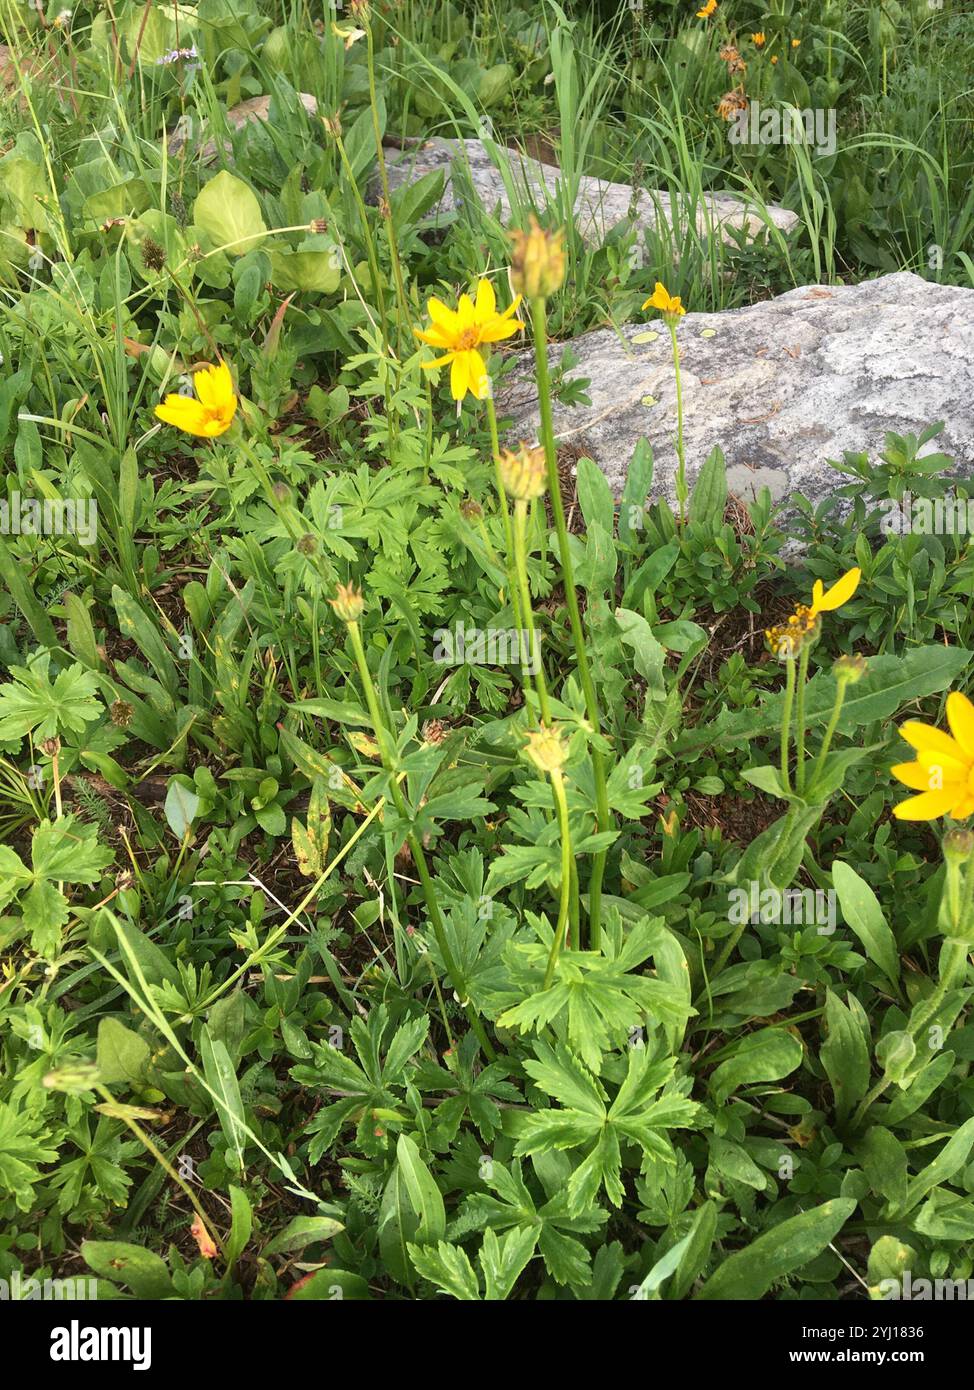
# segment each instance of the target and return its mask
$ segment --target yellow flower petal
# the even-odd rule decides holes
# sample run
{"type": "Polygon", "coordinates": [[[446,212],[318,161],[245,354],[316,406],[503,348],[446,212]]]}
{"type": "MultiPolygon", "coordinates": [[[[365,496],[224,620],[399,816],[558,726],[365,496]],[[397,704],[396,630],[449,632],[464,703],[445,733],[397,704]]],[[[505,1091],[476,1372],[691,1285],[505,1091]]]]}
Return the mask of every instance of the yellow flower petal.
{"type": "Polygon", "coordinates": [[[813,614],[836,610],[850,600],[857,589],[861,576],[861,571],[857,566],[845,574],[828,591],[824,591],[821,580],[816,580],[814,585],[811,606],[813,614]]]}
{"type": "Polygon", "coordinates": [[[939,791],[929,791],[908,799],[894,806],[893,813],[896,819],[920,821],[934,820],[948,813],[957,801],[957,788],[946,788],[939,791]]]}
{"type": "Polygon", "coordinates": [[[436,297],[431,297],[427,302],[427,311],[432,322],[447,332],[455,332],[458,327],[458,318],[456,312],[450,309],[436,297]]]}
{"type": "Polygon", "coordinates": [[[936,752],[949,759],[964,763],[964,755],[958,744],[946,733],[934,727],[915,720],[910,720],[899,726],[898,732],[912,747],[922,752],[936,752]]]}
{"type": "Polygon", "coordinates": [[[198,436],[204,436],[207,413],[205,408],[197,399],[170,393],[161,404],[155,406],[155,416],[166,423],[198,436]]]}
{"type": "Polygon", "coordinates": [[[952,692],[947,696],[946,709],[948,722],[954,738],[967,758],[974,761],[974,706],[968,698],[960,692],[952,692]]]}
{"type": "Polygon", "coordinates": [[[467,393],[469,381],[467,359],[469,354],[461,352],[455,355],[451,369],[451,393],[454,400],[462,401],[467,393]]]}
{"type": "Polygon", "coordinates": [[[496,311],[496,297],[492,283],[486,279],[481,279],[478,284],[475,307],[478,318],[482,320],[487,319],[495,315],[496,311]]]}
{"type": "Polygon", "coordinates": [[[889,769],[893,776],[910,789],[918,792],[932,790],[930,768],[924,766],[918,762],[896,764],[889,769]]]}

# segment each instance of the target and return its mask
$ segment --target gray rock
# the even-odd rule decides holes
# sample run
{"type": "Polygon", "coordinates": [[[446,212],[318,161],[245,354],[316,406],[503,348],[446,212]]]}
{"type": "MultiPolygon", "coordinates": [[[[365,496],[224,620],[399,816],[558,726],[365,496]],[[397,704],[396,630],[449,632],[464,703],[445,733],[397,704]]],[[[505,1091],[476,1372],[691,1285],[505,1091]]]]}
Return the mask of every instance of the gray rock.
{"type": "MultiPolygon", "coordinates": [[[[266,94],[242,101],[225,112],[226,124],[237,132],[247,125],[268,120],[271,97],[266,94]]],[[[168,137],[168,152],[170,156],[178,155],[185,145],[193,140],[195,121],[192,116],[183,116],[168,137]]],[[[194,157],[206,162],[216,157],[218,147],[215,139],[208,139],[194,152],[194,157]]],[[[299,93],[298,98],[308,116],[316,116],[318,109],[317,99],[311,94],[299,93]]],[[[231,142],[224,141],[225,153],[232,155],[233,149],[231,142]]]]}
{"type": "MultiPolygon", "coordinates": [[[[512,212],[504,182],[482,141],[473,138],[460,141],[435,138],[412,147],[387,153],[390,187],[394,189],[437,169],[447,170],[446,191],[431,215],[441,218],[456,211],[466,176],[485,211],[499,210],[500,220],[506,224],[512,212]]],[[[686,210],[673,211],[668,193],[633,189],[631,185],[582,176],[574,206],[576,224],[583,239],[591,245],[600,246],[612,229],[630,217],[637,227],[673,226],[676,220],[685,229],[686,210]]],[[[711,193],[695,213],[698,232],[707,233],[716,228],[728,242],[732,231],[743,227],[751,239],[767,225],[756,207],[729,193],[711,193]]],[[[512,178],[519,193],[542,210],[557,196],[558,168],[506,149],[512,178]]],[[[767,211],[776,230],[787,234],[799,223],[795,213],[772,205],[767,211]]]]}
{"type": "MultiPolygon", "coordinates": [[[[895,273],[855,285],[802,287],[748,307],[714,313],[686,313],[677,330],[681,356],[687,474],[691,482],[715,444],[725,452],[730,490],[747,501],[765,484],[777,500],[797,489],[817,504],[845,480],[825,463],[849,450],[878,457],[886,431],[918,434],[924,426],[942,420],[946,429],[928,448],[949,454],[962,474],[974,470],[974,289],[934,284],[910,273],[895,273]]],[[[676,397],[669,331],[661,320],[625,326],[620,337],[610,329],[590,332],[571,343],[579,361],[565,378],[589,377],[591,405],[555,409],[555,433],[596,459],[618,496],[636,443],[645,436],[655,452],[655,491],[674,498],[676,397]]],[[[534,443],[539,425],[531,353],[523,351],[498,400],[499,414],[513,418],[512,437],[534,443]]],[[[560,361],[562,344],[548,351],[552,367],[560,361]]]]}

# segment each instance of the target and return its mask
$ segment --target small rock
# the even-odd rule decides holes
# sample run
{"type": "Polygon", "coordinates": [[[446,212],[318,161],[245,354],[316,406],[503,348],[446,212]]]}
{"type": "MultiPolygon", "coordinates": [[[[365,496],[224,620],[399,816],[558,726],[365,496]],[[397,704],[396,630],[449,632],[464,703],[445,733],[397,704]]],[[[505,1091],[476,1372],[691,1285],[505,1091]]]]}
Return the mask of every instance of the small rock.
{"type": "MultiPolygon", "coordinates": [[[[271,99],[270,95],[262,95],[241,102],[227,111],[225,119],[234,130],[239,130],[248,124],[267,121],[271,99]]],[[[182,117],[169,136],[168,151],[170,157],[179,154],[185,144],[193,138],[193,118],[182,117]]],[[[195,155],[202,161],[213,159],[218,151],[215,139],[209,139],[195,155]]],[[[318,105],[315,96],[305,93],[298,93],[299,100],[307,113],[312,116],[317,115],[318,105]]],[[[232,153],[232,146],[225,141],[226,152],[232,153]]]]}
{"type": "MultiPolygon", "coordinates": [[[[713,313],[688,313],[677,329],[681,357],[687,475],[691,482],[716,444],[724,451],[730,491],[748,501],[766,484],[777,501],[797,489],[816,504],[846,481],[825,463],[853,450],[877,458],[887,431],[918,434],[926,425],[943,420],[945,430],[929,447],[952,457],[960,475],[974,470],[974,289],[935,284],[905,271],[849,286],[807,286],[744,308],[713,313]]],[[[556,435],[587,452],[600,465],[617,495],[621,494],[631,456],[640,438],[647,437],[656,458],[654,490],[674,499],[676,394],[669,333],[662,321],[627,325],[621,333],[598,329],[571,343],[579,362],[565,378],[589,378],[590,405],[554,409],[556,435]]],[[[531,352],[522,352],[497,401],[500,415],[514,418],[511,437],[534,443],[539,425],[531,352]]],[[[559,362],[563,345],[552,345],[548,356],[552,368],[559,362]]]]}
{"type": "MultiPolygon", "coordinates": [[[[391,189],[414,181],[437,168],[448,171],[444,194],[432,215],[441,218],[454,212],[462,195],[463,175],[469,178],[475,194],[487,211],[499,208],[501,222],[508,223],[512,212],[504,183],[484,144],[479,139],[453,140],[435,138],[402,151],[390,151],[387,157],[391,189]],[[454,174],[455,166],[464,173],[454,174]]],[[[674,214],[667,192],[635,190],[632,186],[582,175],[574,207],[579,234],[591,245],[599,246],[614,227],[630,218],[638,228],[674,224],[674,214]]],[[[724,240],[731,240],[731,231],[744,227],[750,239],[759,233],[766,223],[754,206],[728,193],[710,193],[697,213],[697,228],[702,233],[719,226],[724,240]]],[[[560,169],[507,149],[513,179],[530,201],[542,209],[556,197],[560,169]]],[[[768,208],[769,219],[780,232],[789,233],[799,222],[795,213],[773,205],[768,208]]]]}

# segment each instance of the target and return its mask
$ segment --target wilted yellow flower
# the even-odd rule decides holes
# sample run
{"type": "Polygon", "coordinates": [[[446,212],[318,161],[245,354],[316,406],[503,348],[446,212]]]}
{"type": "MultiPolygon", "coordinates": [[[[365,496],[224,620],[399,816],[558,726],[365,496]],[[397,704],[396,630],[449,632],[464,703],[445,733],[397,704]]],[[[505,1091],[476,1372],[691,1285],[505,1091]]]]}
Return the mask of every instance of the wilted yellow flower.
{"type": "Polygon", "coordinates": [[[816,580],[813,586],[812,601],[810,609],[814,617],[825,611],[833,611],[842,606],[853,597],[861,578],[861,570],[856,566],[843,576],[826,592],[821,580],[816,580]]]}
{"type": "Polygon", "coordinates": [[[539,729],[528,733],[525,751],[528,757],[538,770],[545,773],[559,772],[566,759],[566,750],[559,731],[556,728],[542,725],[539,729]]]}
{"type": "Polygon", "coordinates": [[[738,88],[724,94],[717,108],[717,114],[726,121],[732,120],[737,112],[746,109],[748,103],[746,94],[742,88],[738,88]]]}
{"type": "Polygon", "coordinates": [[[907,787],[920,793],[895,806],[893,812],[897,819],[927,821],[948,814],[960,821],[974,813],[974,706],[961,692],[953,692],[947,697],[946,712],[951,734],[919,721],[908,721],[899,727],[899,733],[917,752],[914,762],[893,765],[891,773],[907,787]]]}
{"type": "Polygon", "coordinates": [[[212,438],[223,434],[231,426],[237,407],[237,401],[229,368],[222,360],[217,367],[208,366],[196,372],[193,379],[196,398],[174,394],[167,395],[163,403],[156,405],[155,414],[159,419],[195,436],[212,438]]]}
{"type": "Polygon", "coordinates": [[[347,52],[357,41],[366,36],[365,30],[349,25],[343,26],[333,21],[331,28],[334,35],[342,40],[347,52]]]}
{"type": "Polygon", "coordinates": [[[523,443],[516,452],[503,450],[499,457],[499,470],[502,484],[506,493],[517,500],[529,500],[542,496],[546,487],[546,470],[544,449],[540,448],[531,449],[523,443]]]}
{"type": "Polygon", "coordinates": [[[815,644],[820,633],[821,625],[818,616],[807,605],[798,605],[794,613],[785,622],[766,630],[765,635],[769,649],[781,661],[793,660],[801,651],[806,644],[815,644]]]}
{"type": "Polygon", "coordinates": [[[766,37],[763,31],[750,34],[752,41],[756,47],[760,48],[764,46],[766,42],[766,37]]]}
{"type": "Polygon", "coordinates": [[[536,218],[531,215],[528,233],[515,228],[509,234],[512,245],[510,279],[513,290],[527,299],[546,298],[558,291],[564,283],[566,268],[563,230],[551,232],[541,227],[536,218]]]}
{"type": "Polygon", "coordinates": [[[695,13],[698,18],[708,18],[714,13],[717,7],[717,0],[707,0],[702,8],[695,13]]]}
{"type": "Polygon", "coordinates": [[[497,313],[495,292],[489,280],[481,279],[478,284],[475,301],[467,294],[461,294],[456,311],[450,309],[434,296],[426,303],[431,325],[427,330],[412,330],[420,340],[434,347],[447,350],[443,355],[421,364],[426,370],[451,363],[451,394],[456,401],[463,400],[468,391],[480,399],[486,398],[489,388],[486,364],[478,348],[508,338],[525,326],[521,321],[512,317],[520,304],[520,296],[502,313],[497,313]]]}
{"type": "Polygon", "coordinates": [[[361,589],[352,583],[347,586],[339,583],[336,588],[336,597],[328,601],[339,618],[346,623],[357,621],[364,611],[364,601],[361,589]]]}
{"type": "Polygon", "coordinates": [[[654,293],[642,305],[643,310],[654,308],[660,311],[661,315],[669,322],[676,322],[680,316],[685,315],[685,310],[681,303],[680,296],[671,296],[660,281],[656,281],[654,293]]]}

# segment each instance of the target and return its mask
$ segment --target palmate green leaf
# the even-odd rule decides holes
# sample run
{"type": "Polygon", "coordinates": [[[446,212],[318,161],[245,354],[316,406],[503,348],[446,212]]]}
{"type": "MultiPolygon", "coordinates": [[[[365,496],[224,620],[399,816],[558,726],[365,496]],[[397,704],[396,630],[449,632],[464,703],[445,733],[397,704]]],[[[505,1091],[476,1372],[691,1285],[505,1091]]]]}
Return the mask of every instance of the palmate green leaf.
{"type": "Polygon", "coordinates": [[[80,732],[102,715],[101,705],[94,697],[98,688],[95,676],[76,663],[59,673],[52,681],[49,676],[50,652],[43,652],[32,659],[27,667],[10,666],[11,680],[0,687],[0,740],[17,740],[32,732],[36,743],[64,732],[80,732]]]}
{"type": "Polygon", "coordinates": [[[624,937],[617,909],[607,911],[604,954],[563,950],[558,961],[554,985],[542,989],[550,939],[549,927],[538,946],[517,944],[506,951],[512,980],[525,997],[498,1017],[499,1026],[539,1032],[548,1024],[566,1033],[570,1044],[593,1073],[599,1069],[602,1055],[625,1040],[630,1029],[642,1026],[647,1015],[658,1022],[681,1025],[694,1013],[684,988],[644,974],[633,973],[651,954],[662,938],[660,919],[642,918],[624,937]]]}
{"type": "Polygon", "coordinates": [[[0,1191],[13,1198],[19,1211],[30,1211],[34,1200],[32,1186],[42,1179],[39,1165],[54,1163],[58,1156],[57,1149],[48,1146],[49,1132],[43,1127],[41,1118],[20,1112],[13,1104],[0,1102],[0,1191]]]}
{"type": "Polygon", "coordinates": [[[825,1249],[852,1214],[857,1204],[854,1199],[839,1198],[803,1212],[772,1227],[743,1249],[727,1257],[695,1297],[699,1300],[756,1300],[761,1298],[775,1281],[801,1269],[825,1249]]]}
{"type": "Polygon", "coordinates": [[[460,1246],[440,1240],[436,1245],[407,1244],[408,1253],[418,1274],[438,1287],[441,1291],[458,1300],[465,1301],[480,1301],[481,1297],[478,1278],[464,1250],[460,1246]]]}
{"type": "Polygon", "coordinates": [[[501,1240],[491,1228],[485,1232],[479,1258],[484,1277],[484,1298],[488,1301],[501,1301],[508,1298],[518,1278],[532,1257],[539,1239],[539,1233],[537,1227],[519,1227],[511,1230],[501,1240]]]}
{"type": "Polygon", "coordinates": [[[571,1097],[587,1107],[536,1112],[526,1117],[514,1153],[519,1157],[556,1149],[563,1150],[586,1146],[587,1152],[571,1177],[567,1186],[568,1214],[574,1216],[590,1209],[602,1187],[613,1206],[622,1205],[620,1135],[666,1163],[673,1153],[664,1132],[671,1128],[694,1126],[700,1107],[678,1094],[664,1094],[655,1101],[648,1099],[666,1083],[674,1063],[650,1064],[647,1048],[629,1048],[627,1075],[610,1109],[605,1107],[600,1086],[566,1047],[560,1044],[553,1048],[543,1042],[535,1043],[536,1061],[527,1060],[524,1067],[540,1087],[555,1098],[571,1097]]]}
{"type": "Polygon", "coordinates": [[[109,848],[98,843],[96,826],[79,820],[71,813],[54,822],[41,821],[34,833],[31,844],[32,864],[35,878],[85,884],[95,883],[113,856],[109,848]]]}
{"type": "MultiPolygon", "coordinates": [[[[848,733],[865,724],[888,718],[905,704],[942,691],[950,687],[970,663],[971,653],[961,648],[934,645],[910,648],[903,657],[885,656],[871,658],[865,678],[847,691],[838,727],[841,732],[848,733]]],[[[779,693],[768,697],[758,708],[735,712],[725,711],[712,723],[689,730],[678,739],[675,750],[678,755],[692,755],[708,748],[731,748],[743,746],[780,729],[783,696],[779,693]]],[[[835,680],[831,674],[821,673],[809,682],[806,695],[806,725],[812,729],[822,728],[828,721],[834,704],[835,680]]]]}
{"type": "Polygon", "coordinates": [[[33,880],[33,871],[24,863],[13,849],[8,846],[0,845],[0,908],[6,906],[22,888],[33,880]]]}

